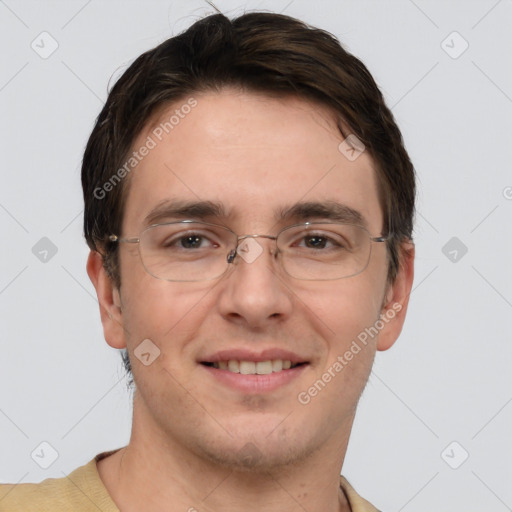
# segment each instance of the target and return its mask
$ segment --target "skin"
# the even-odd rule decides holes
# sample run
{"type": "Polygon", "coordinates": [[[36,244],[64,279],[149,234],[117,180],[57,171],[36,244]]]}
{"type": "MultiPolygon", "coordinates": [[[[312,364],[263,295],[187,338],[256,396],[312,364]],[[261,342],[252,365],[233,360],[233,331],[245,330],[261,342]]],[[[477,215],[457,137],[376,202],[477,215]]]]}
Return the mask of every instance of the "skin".
{"type": "MultiPolygon", "coordinates": [[[[402,329],[413,279],[414,246],[404,243],[401,266],[394,284],[388,285],[386,244],[374,243],[369,264],[364,272],[351,278],[329,281],[298,281],[283,274],[272,255],[273,241],[258,239],[264,251],[252,264],[238,258],[227,274],[214,281],[195,283],[168,282],[151,277],[141,265],[137,244],[120,244],[121,288],[116,290],[104,271],[100,254],[91,251],[86,269],[98,294],[105,339],[111,347],[129,349],[136,387],[130,445],[98,463],[99,474],[117,506],[123,510],[178,510],[219,511],[245,510],[288,511],[294,510],[325,511],[350,510],[338,484],[358,400],[368,378],[376,350],[386,350],[393,344],[402,329]],[[231,348],[246,348],[256,351],[274,347],[299,353],[309,363],[296,379],[269,393],[244,393],[221,384],[199,363],[208,353],[231,348]],[[298,393],[307,389],[348,349],[357,336],[397,302],[403,308],[306,406],[297,401],[298,393]],[[150,366],[144,366],[132,353],[142,340],[149,338],[162,352],[150,366]],[[249,443],[257,457],[242,458],[249,443]]],[[[351,163],[337,148],[343,139],[328,108],[293,97],[277,98],[226,88],[220,92],[193,94],[199,104],[144,158],[131,175],[121,236],[136,238],[143,228],[143,219],[154,206],[166,198],[221,201],[230,215],[224,219],[207,218],[211,222],[223,223],[239,234],[276,234],[283,226],[275,220],[274,210],[302,201],[339,201],[359,211],[366,220],[372,237],[381,235],[383,219],[372,158],[365,152],[351,163]]],[[[151,120],[133,145],[141,147],[156,119],[151,120]]],[[[160,118],[166,119],[180,105],[170,105],[160,118]]]]}

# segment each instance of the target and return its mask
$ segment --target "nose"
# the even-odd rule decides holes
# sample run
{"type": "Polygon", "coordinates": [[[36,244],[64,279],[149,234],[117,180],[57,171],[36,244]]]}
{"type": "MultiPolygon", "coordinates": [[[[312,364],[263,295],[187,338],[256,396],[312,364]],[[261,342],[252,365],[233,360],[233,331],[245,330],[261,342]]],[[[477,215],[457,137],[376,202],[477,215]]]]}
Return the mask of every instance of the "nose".
{"type": "Polygon", "coordinates": [[[238,247],[227,256],[231,267],[224,277],[224,281],[220,286],[220,295],[217,303],[221,315],[228,320],[251,329],[257,329],[281,322],[290,316],[293,307],[292,294],[284,281],[284,277],[277,262],[278,254],[274,251],[275,245],[275,237],[241,237],[238,247]]]}

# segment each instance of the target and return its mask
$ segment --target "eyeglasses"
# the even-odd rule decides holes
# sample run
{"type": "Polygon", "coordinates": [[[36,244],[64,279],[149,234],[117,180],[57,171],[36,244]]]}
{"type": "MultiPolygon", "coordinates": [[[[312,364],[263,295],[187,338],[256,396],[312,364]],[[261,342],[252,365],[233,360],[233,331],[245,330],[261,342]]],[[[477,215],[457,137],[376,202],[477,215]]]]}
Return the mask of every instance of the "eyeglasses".
{"type": "Polygon", "coordinates": [[[365,270],[368,265],[371,253],[372,242],[382,243],[388,240],[388,236],[372,237],[366,229],[359,225],[329,222],[296,224],[284,228],[276,236],[264,235],[238,235],[225,226],[190,220],[179,221],[152,225],[143,230],[138,238],[122,238],[116,235],[109,235],[110,242],[138,243],[141,260],[146,271],[154,277],[162,280],[180,282],[193,282],[211,280],[221,277],[235,261],[238,255],[247,262],[253,262],[263,251],[262,246],[255,240],[265,238],[276,241],[274,256],[280,260],[283,269],[289,276],[301,280],[333,280],[355,276],[365,270]]]}

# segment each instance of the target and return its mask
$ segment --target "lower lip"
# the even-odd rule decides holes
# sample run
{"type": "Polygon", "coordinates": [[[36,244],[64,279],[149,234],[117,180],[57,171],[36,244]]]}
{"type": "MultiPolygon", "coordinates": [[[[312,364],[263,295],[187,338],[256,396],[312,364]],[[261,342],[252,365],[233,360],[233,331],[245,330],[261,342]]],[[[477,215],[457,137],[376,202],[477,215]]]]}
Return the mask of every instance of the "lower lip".
{"type": "Polygon", "coordinates": [[[298,377],[305,369],[309,365],[303,364],[296,367],[265,375],[246,375],[225,370],[218,369],[205,365],[201,365],[205,370],[209,372],[211,376],[228,387],[236,389],[245,393],[261,393],[273,391],[289,383],[298,377]]]}

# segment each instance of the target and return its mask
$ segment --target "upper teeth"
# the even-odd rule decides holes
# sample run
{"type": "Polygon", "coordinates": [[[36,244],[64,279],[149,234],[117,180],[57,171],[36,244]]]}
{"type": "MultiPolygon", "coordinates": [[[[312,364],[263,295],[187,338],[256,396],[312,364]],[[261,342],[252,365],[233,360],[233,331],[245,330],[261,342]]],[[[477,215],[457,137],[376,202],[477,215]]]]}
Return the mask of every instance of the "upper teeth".
{"type": "Polygon", "coordinates": [[[230,361],[221,361],[213,363],[213,367],[219,369],[228,370],[235,373],[240,373],[246,375],[258,374],[259,375],[271,374],[273,372],[278,372],[282,370],[286,370],[291,368],[292,364],[290,360],[271,360],[258,362],[248,361],[228,360],[230,361]]]}

